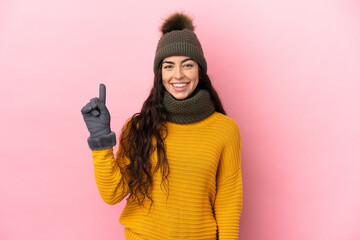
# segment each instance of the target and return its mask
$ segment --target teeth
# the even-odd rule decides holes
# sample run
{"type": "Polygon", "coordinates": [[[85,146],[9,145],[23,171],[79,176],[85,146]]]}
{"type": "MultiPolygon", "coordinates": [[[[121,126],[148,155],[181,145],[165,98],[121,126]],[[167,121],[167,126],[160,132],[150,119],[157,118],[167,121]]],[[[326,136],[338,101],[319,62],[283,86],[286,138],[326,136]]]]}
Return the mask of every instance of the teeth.
{"type": "Polygon", "coordinates": [[[183,87],[187,85],[187,83],[183,84],[173,84],[173,86],[178,87],[183,87]]]}

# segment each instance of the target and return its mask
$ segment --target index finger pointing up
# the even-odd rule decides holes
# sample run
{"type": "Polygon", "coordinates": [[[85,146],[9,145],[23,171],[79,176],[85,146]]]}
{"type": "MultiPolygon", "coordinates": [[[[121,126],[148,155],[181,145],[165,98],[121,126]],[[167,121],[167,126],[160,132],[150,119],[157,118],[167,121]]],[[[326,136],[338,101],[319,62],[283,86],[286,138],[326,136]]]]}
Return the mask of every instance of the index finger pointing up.
{"type": "Polygon", "coordinates": [[[99,98],[101,102],[102,100],[105,105],[106,97],[106,88],[104,84],[100,84],[99,93],[99,98]]]}

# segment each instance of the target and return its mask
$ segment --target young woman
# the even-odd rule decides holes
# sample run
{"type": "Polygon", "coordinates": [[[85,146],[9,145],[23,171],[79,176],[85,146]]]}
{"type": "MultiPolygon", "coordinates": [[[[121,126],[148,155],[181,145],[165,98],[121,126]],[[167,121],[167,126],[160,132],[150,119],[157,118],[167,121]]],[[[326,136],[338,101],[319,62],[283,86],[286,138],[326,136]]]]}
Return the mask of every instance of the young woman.
{"type": "Polygon", "coordinates": [[[125,227],[125,239],[141,240],[146,239],[212,239],[237,239],[239,222],[243,200],[241,166],[241,139],[238,126],[234,120],[226,115],[219,98],[207,74],[207,65],[200,42],[195,34],[192,19],[182,13],[174,13],[165,20],[161,29],[163,34],[158,43],[154,63],[154,85],[140,112],[133,115],[126,123],[120,135],[118,152],[114,157],[113,148],[116,144],[116,135],[110,128],[110,115],[105,104],[105,86],[100,84],[100,98],[94,98],[80,110],[90,133],[88,143],[92,152],[96,183],[102,199],[109,204],[119,203],[128,195],[127,202],[119,220],[125,227]]]}

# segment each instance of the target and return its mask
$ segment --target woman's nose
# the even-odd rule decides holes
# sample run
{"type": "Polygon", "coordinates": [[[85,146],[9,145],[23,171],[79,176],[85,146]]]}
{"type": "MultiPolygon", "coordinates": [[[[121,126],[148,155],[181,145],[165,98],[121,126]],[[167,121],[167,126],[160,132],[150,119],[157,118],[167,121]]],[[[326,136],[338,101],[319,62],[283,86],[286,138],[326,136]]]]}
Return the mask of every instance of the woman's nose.
{"type": "Polygon", "coordinates": [[[177,79],[181,79],[183,77],[183,73],[181,67],[177,67],[175,70],[175,74],[174,72],[175,76],[173,76],[177,79]]]}

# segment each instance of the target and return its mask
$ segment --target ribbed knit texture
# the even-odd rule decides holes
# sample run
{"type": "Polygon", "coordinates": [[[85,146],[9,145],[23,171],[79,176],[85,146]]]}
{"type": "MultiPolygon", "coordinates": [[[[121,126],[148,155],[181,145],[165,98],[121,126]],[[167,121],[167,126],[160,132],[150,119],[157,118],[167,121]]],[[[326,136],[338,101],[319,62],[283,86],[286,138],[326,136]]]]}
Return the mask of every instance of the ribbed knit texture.
{"type": "Polygon", "coordinates": [[[167,33],[162,36],[159,41],[157,47],[155,55],[154,64],[153,68],[154,72],[158,69],[162,60],[167,57],[172,56],[187,56],[193,59],[203,68],[205,73],[207,72],[207,63],[200,43],[195,33],[187,28],[182,30],[175,30],[167,33]]]}
{"type": "MultiPolygon", "coordinates": [[[[167,192],[161,184],[162,174],[159,169],[153,176],[153,187],[150,192],[154,202],[149,213],[150,200],[146,199],[144,203],[146,208],[140,207],[136,201],[129,199],[118,221],[125,226],[125,236],[127,240],[138,240],[142,239],[155,240],[185,239],[190,240],[216,240],[218,231],[218,240],[237,240],[239,221],[242,209],[243,197],[241,166],[241,138],[237,124],[233,119],[217,112],[215,112],[205,119],[198,122],[187,124],[181,124],[166,122],[168,133],[165,143],[170,170],[169,179],[169,196],[167,200],[167,192]]],[[[115,204],[123,200],[130,193],[126,185],[119,184],[122,177],[119,167],[124,167],[124,163],[128,163],[129,159],[114,159],[113,148],[92,151],[96,182],[101,196],[106,203],[115,204]]],[[[156,150],[151,156],[153,169],[157,162],[156,150]]]]}
{"type": "Polygon", "coordinates": [[[185,99],[179,100],[173,97],[168,91],[164,91],[163,105],[167,112],[167,120],[171,122],[184,124],[196,122],[204,119],[209,116],[215,111],[215,107],[211,99],[210,94],[207,90],[203,89],[197,89],[192,95],[185,99]]]}

